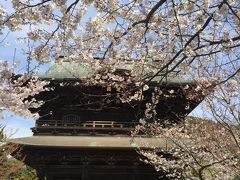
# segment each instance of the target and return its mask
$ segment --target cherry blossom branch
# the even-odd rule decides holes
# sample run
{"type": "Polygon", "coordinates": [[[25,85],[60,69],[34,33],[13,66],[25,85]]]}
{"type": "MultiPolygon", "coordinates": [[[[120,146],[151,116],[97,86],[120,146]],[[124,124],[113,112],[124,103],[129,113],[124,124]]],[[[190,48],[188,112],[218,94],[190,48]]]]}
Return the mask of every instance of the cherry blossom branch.
{"type": "MultiPolygon", "coordinates": [[[[150,20],[154,14],[167,0],[161,0],[157,3],[156,3],[147,15],[145,19],[135,22],[130,26],[132,27],[128,27],[128,29],[119,37],[114,37],[115,40],[117,40],[128,34],[129,31],[133,28],[139,24],[145,23],[146,29],[145,33],[146,33],[148,26],[148,24],[150,20]]],[[[104,60],[109,50],[113,45],[115,43],[111,42],[108,46],[105,52],[104,53],[103,58],[104,60]]]]}
{"type": "Polygon", "coordinates": [[[240,21],[240,17],[239,16],[233,9],[230,4],[226,1],[227,6],[228,6],[232,13],[236,16],[239,21],[240,21]]]}
{"type": "MultiPolygon", "coordinates": [[[[26,6],[28,8],[36,7],[44,4],[53,0],[43,0],[43,1],[32,5],[23,3],[20,1],[19,3],[26,6]]],[[[25,9],[26,8],[22,8],[21,10],[25,9]]]]}
{"type": "Polygon", "coordinates": [[[65,13],[67,14],[72,8],[72,7],[77,5],[79,1],[80,0],[74,0],[76,1],[72,3],[67,9],[65,13]]]}
{"type": "MultiPolygon", "coordinates": [[[[155,77],[165,69],[171,65],[175,60],[186,48],[187,47],[188,47],[191,42],[205,29],[213,18],[213,14],[211,14],[200,29],[187,41],[182,49],[178,51],[174,57],[167,63],[158,70],[158,72],[153,75],[147,82],[148,83],[155,77]]],[[[220,9],[222,7],[226,0],[222,1],[218,7],[220,9]]],[[[179,65],[187,58],[181,58],[183,59],[179,60],[177,64],[179,65]]],[[[175,69],[174,67],[173,71],[175,69]]],[[[175,67],[177,67],[176,65],[175,67]]]]}

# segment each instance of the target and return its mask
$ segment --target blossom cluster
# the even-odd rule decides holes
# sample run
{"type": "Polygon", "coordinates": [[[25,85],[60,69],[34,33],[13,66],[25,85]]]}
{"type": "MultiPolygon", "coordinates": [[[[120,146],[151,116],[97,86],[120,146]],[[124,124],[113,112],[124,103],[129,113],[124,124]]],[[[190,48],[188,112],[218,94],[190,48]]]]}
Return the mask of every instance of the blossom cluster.
{"type": "Polygon", "coordinates": [[[1,61],[0,64],[0,110],[2,111],[7,110],[15,113],[22,116],[31,118],[38,119],[38,114],[31,114],[29,110],[29,108],[36,108],[40,106],[43,102],[39,102],[34,98],[30,98],[37,94],[48,89],[44,88],[44,86],[45,86],[49,83],[44,81],[39,81],[37,77],[31,77],[31,78],[27,75],[17,76],[12,73],[12,70],[7,62],[1,61]]]}

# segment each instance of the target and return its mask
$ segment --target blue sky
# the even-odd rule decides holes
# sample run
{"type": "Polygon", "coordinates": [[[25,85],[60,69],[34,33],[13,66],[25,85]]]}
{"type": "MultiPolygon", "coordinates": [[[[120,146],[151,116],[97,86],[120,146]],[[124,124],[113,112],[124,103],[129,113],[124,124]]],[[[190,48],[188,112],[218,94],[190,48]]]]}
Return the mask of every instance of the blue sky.
{"type": "MultiPolygon", "coordinates": [[[[17,62],[21,62],[17,68],[13,71],[17,74],[24,72],[26,69],[26,55],[24,55],[23,51],[27,46],[28,45],[24,42],[20,43],[16,41],[17,38],[26,36],[28,30],[25,26],[22,31],[16,32],[12,32],[8,34],[8,30],[7,29],[3,32],[8,35],[5,40],[4,43],[0,44],[0,60],[8,60],[11,65],[13,61],[17,62]],[[14,58],[14,54],[15,54],[15,58],[14,58]]],[[[5,125],[6,127],[6,133],[12,137],[20,137],[31,136],[32,134],[30,128],[34,126],[35,125],[35,121],[33,120],[20,117],[9,112],[4,112],[5,117],[4,119],[0,119],[0,124],[5,125]]],[[[191,115],[198,116],[203,116],[202,106],[198,106],[191,114],[191,115]]],[[[87,19],[95,15],[96,15],[96,13],[93,8],[94,7],[90,7],[89,13],[86,15],[86,19],[87,19]]],[[[0,6],[2,5],[11,9],[9,1],[8,2],[4,1],[5,2],[1,2],[0,6]]],[[[46,66],[41,69],[42,73],[43,72],[47,69],[46,66]]],[[[4,35],[0,35],[0,41],[5,37],[4,35]]]]}

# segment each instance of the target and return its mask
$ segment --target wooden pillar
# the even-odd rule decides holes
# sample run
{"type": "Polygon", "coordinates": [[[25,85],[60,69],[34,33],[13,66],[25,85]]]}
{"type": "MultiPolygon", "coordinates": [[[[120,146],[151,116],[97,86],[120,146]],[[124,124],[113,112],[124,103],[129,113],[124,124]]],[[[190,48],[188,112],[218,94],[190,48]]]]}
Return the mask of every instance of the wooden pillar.
{"type": "Polygon", "coordinates": [[[44,175],[43,171],[38,169],[37,172],[37,174],[38,180],[45,180],[46,178],[45,177],[45,173],[44,175]]]}
{"type": "Polygon", "coordinates": [[[88,170],[86,166],[82,169],[82,171],[81,180],[87,180],[88,178],[88,170]]]}

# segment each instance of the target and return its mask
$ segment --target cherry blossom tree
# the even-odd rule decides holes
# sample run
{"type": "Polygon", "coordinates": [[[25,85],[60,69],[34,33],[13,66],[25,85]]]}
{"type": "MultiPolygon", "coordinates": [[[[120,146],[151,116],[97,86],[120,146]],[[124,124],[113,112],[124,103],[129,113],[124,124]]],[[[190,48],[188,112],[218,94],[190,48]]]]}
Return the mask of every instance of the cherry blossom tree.
{"type": "MultiPolygon", "coordinates": [[[[183,128],[178,126],[167,129],[153,123],[156,136],[170,136],[171,132],[176,136],[190,137],[189,145],[177,142],[179,148],[171,150],[174,154],[182,160],[176,161],[169,161],[163,158],[153,151],[149,152],[139,151],[148,158],[147,162],[155,166],[157,170],[171,171],[173,166],[182,171],[169,173],[173,176],[197,177],[204,180],[207,170],[215,179],[224,175],[227,179],[235,176],[239,171],[239,134],[239,91],[240,53],[239,49],[240,43],[240,2],[236,0],[146,0],[45,0],[13,0],[12,4],[14,11],[9,13],[3,4],[0,10],[0,32],[4,33],[4,28],[13,31],[19,31],[23,28],[28,28],[27,37],[22,37],[23,40],[28,40],[31,47],[27,53],[29,62],[35,61],[41,64],[47,63],[55,59],[60,65],[63,58],[55,58],[61,55],[71,61],[88,62],[95,73],[91,75],[87,83],[107,83],[115,81],[110,85],[124,89],[121,93],[121,101],[141,100],[142,92],[153,78],[158,75],[167,76],[177,75],[186,79],[192,79],[199,83],[199,86],[204,93],[209,95],[205,102],[207,108],[217,123],[213,125],[209,123],[185,125],[185,134],[178,130],[183,128]],[[123,66],[127,62],[133,63],[135,68],[131,71],[127,78],[115,75],[116,67],[123,66]],[[133,82],[136,87],[134,95],[128,93],[128,86],[133,82]],[[204,90],[205,86],[215,88],[215,92],[204,90]],[[209,132],[208,127],[214,129],[209,132]],[[89,17],[89,13],[95,14],[89,17]],[[201,133],[204,137],[198,137],[201,133]]],[[[6,63],[1,63],[1,81],[2,86],[0,107],[9,109],[16,112],[20,109],[27,109],[29,105],[36,102],[21,102],[32,93],[37,93],[42,90],[43,85],[37,81],[30,81],[28,86],[21,86],[22,78],[13,83],[10,79],[11,74],[6,63]],[[11,96],[5,96],[8,92],[11,96]]],[[[146,109],[145,118],[140,121],[148,122],[149,113],[157,101],[158,96],[154,95],[153,101],[146,109]]],[[[142,129],[146,128],[142,122],[142,129]]]]}

